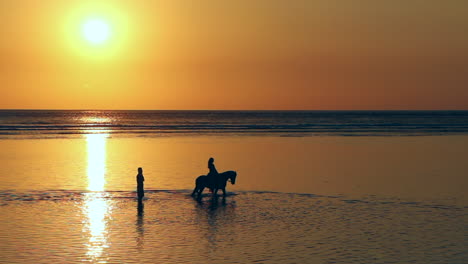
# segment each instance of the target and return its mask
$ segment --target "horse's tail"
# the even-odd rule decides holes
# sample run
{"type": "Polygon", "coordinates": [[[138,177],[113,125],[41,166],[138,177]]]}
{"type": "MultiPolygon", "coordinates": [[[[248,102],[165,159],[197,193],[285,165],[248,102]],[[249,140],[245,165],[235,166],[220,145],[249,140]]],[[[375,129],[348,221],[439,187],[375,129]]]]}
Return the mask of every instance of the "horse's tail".
{"type": "Polygon", "coordinates": [[[202,178],[207,176],[205,175],[201,175],[197,177],[195,181],[195,185],[199,185],[203,183],[203,179],[205,178],[202,178]]]}

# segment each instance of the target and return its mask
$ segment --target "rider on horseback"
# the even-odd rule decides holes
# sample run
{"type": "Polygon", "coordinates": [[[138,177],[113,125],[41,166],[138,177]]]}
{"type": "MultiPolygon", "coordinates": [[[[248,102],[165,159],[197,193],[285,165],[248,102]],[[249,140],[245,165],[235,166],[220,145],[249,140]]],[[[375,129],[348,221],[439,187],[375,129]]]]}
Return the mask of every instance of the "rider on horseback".
{"type": "Polygon", "coordinates": [[[212,192],[215,188],[216,180],[217,180],[218,174],[217,170],[214,164],[214,159],[212,158],[210,158],[208,162],[209,173],[207,174],[209,181],[209,188],[212,192]]]}

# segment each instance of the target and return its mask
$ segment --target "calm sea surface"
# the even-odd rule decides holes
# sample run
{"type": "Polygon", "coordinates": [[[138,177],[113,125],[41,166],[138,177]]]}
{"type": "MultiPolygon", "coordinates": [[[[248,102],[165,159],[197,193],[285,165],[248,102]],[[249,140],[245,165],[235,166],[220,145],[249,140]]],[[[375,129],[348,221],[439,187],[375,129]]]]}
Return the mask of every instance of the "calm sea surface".
{"type": "Polygon", "coordinates": [[[213,134],[234,135],[265,135],[286,136],[290,135],[299,136],[329,135],[334,136],[386,136],[445,135],[468,134],[468,111],[32,111],[20,111],[0,110],[0,133],[3,137],[15,135],[43,138],[48,137],[57,137],[61,135],[80,135],[90,133],[102,133],[131,135],[168,136],[175,134],[180,135],[209,135],[213,134]]]}
{"type": "Polygon", "coordinates": [[[0,263],[365,263],[468,263],[468,111],[149,111],[24,111],[2,110],[0,116],[0,263]],[[212,199],[207,191],[199,202],[190,196],[197,176],[208,173],[207,159],[214,156],[218,171],[235,170],[238,174],[235,186],[228,182],[226,198],[212,199]],[[137,204],[135,178],[138,166],[144,169],[146,194],[142,207],[137,204]]]}

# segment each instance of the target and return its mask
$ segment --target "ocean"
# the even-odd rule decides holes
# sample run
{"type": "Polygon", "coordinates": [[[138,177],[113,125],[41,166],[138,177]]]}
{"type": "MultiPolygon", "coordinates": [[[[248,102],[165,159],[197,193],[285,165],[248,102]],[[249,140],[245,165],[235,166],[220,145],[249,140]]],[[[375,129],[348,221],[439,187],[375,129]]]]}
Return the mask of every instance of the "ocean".
{"type": "Polygon", "coordinates": [[[468,162],[468,111],[92,111],[0,110],[0,263],[339,263],[468,263],[468,162]],[[227,196],[214,198],[206,189],[200,200],[191,197],[196,177],[208,173],[207,160],[214,157],[218,171],[236,170],[237,176],[235,184],[227,183],[227,196]],[[145,178],[145,197],[141,206],[136,199],[136,177],[138,167],[142,167],[145,178]]]}
{"type": "Polygon", "coordinates": [[[468,134],[468,111],[72,111],[0,110],[0,134],[4,139],[8,136],[47,137],[57,137],[61,135],[78,135],[90,133],[108,133],[114,135],[123,134],[137,136],[168,136],[172,134],[183,135],[208,135],[212,134],[233,135],[320,136],[409,136],[468,134]]]}

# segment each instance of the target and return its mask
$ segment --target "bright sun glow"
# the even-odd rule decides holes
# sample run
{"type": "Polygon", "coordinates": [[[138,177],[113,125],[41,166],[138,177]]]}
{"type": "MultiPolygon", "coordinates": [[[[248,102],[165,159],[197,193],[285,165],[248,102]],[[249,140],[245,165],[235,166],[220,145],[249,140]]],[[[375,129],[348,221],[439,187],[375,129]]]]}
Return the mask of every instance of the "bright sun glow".
{"type": "Polygon", "coordinates": [[[100,61],[104,61],[118,57],[121,58],[128,55],[131,50],[128,45],[129,43],[129,34],[130,24],[129,13],[125,12],[125,8],[112,1],[76,1],[77,5],[64,15],[64,21],[61,28],[64,36],[64,42],[70,49],[70,55],[75,55],[77,60],[90,59],[100,61]]]}
{"type": "Polygon", "coordinates": [[[107,22],[101,19],[91,19],[86,21],[83,25],[82,29],[83,31],[84,37],[89,43],[94,44],[102,44],[106,42],[109,38],[111,33],[109,25],[107,22]]]}

